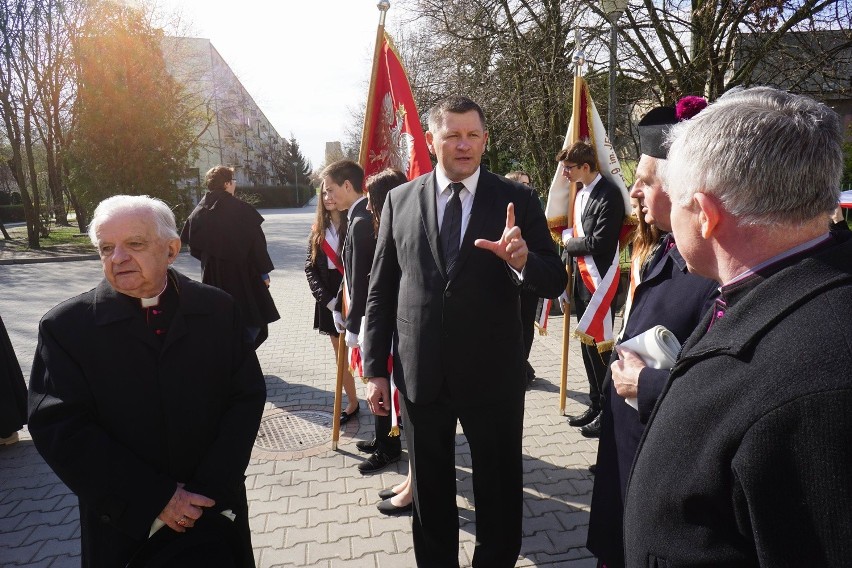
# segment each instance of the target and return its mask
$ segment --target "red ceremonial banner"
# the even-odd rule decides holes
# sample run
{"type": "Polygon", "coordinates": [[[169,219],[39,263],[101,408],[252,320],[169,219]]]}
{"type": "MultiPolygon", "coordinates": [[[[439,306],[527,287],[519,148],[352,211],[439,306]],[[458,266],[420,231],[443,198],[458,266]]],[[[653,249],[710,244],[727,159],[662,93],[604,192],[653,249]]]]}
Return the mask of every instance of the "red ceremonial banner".
{"type": "Polygon", "coordinates": [[[364,135],[362,144],[366,144],[366,152],[362,152],[362,166],[367,177],[390,167],[398,169],[406,173],[409,180],[432,170],[430,156],[414,99],[406,73],[388,35],[384,34],[376,56],[378,60],[376,72],[371,83],[371,92],[368,97],[368,106],[366,110],[364,135]]]}

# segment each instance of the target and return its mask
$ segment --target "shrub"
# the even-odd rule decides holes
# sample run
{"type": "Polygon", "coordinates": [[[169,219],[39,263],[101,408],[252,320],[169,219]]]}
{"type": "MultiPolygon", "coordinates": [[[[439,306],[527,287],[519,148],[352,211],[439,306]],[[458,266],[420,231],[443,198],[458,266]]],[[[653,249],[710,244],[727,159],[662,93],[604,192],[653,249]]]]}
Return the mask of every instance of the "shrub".
{"type": "Polygon", "coordinates": [[[0,218],[4,223],[15,222],[21,222],[25,221],[25,217],[23,207],[22,205],[2,205],[0,208],[0,218]]]}
{"type": "Polygon", "coordinates": [[[236,195],[245,201],[253,205],[257,208],[286,208],[301,207],[316,194],[316,190],[309,186],[298,186],[298,193],[299,203],[297,203],[297,187],[290,185],[288,186],[264,186],[238,187],[236,195]]]}

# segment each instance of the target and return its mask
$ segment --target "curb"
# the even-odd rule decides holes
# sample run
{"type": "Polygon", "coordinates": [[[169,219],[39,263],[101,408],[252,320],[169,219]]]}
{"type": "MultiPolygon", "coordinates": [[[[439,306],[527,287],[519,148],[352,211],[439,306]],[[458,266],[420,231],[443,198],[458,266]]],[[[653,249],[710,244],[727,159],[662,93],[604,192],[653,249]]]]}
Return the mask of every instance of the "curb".
{"type": "Polygon", "coordinates": [[[43,263],[60,262],[68,262],[90,260],[98,260],[101,258],[96,254],[92,254],[88,255],[75,255],[51,257],[20,258],[4,259],[0,259],[0,266],[6,265],[29,264],[43,263]]]}

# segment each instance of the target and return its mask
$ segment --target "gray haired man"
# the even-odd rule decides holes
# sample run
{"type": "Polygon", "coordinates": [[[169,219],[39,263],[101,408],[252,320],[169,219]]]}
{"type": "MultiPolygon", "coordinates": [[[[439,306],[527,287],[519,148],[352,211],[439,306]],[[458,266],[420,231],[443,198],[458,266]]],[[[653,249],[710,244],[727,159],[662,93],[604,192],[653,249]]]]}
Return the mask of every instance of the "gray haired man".
{"type": "Polygon", "coordinates": [[[627,491],[624,534],[627,566],[848,566],[852,547],[852,249],[849,233],[828,234],[827,217],[837,204],[843,162],[841,121],[831,109],[806,97],[763,87],[728,93],[691,120],[674,127],[665,187],[672,201],[671,222],[678,248],[692,271],[721,283],[719,299],[684,346],[641,443],[627,491]]]}

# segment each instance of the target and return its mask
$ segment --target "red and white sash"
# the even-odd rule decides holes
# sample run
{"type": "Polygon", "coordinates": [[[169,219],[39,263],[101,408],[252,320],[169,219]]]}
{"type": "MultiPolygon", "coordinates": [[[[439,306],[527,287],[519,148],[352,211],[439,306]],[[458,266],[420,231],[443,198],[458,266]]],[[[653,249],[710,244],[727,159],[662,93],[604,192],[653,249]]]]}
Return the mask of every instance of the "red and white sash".
{"type": "Polygon", "coordinates": [[[322,251],[323,251],[329,260],[333,263],[335,267],[340,273],[342,276],[344,273],[344,268],[340,258],[336,252],[329,243],[326,239],[323,239],[321,246],[322,251]]]}
{"type": "MultiPolygon", "coordinates": [[[[611,264],[603,276],[599,272],[592,255],[577,257],[579,275],[592,296],[581,319],[578,323],[574,335],[587,345],[596,345],[598,352],[602,353],[611,350],[614,344],[613,338],[612,319],[610,315],[610,308],[617,291],[620,271],[619,264],[619,250],[617,245],[611,264]]],[[[585,236],[582,225],[582,212],[580,207],[574,207],[574,236],[581,238],[585,236]]]]}

